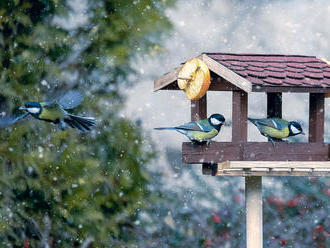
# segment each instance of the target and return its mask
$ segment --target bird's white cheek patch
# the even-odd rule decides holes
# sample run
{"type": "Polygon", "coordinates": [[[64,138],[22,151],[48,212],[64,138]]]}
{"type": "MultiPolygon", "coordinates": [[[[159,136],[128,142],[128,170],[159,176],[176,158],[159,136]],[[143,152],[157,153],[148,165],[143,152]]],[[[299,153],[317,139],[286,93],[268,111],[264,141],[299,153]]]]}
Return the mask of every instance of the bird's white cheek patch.
{"type": "Polygon", "coordinates": [[[291,126],[291,129],[292,133],[296,134],[300,133],[300,129],[299,131],[295,126],[291,126]]]}
{"type": "Polygon", "coordinates": [[[27,111],[30,113],[35,114],[39,112],[40,110],[40,108],[34,107],[30,108],[27,108],[27,111]]]}
{"type": "Polygon", "coordinates": [[[213,125],[217,125],[221,124],[221,120],[220,122],[219,120],[215,118],[211,118],[211,122],[213,125]]]}

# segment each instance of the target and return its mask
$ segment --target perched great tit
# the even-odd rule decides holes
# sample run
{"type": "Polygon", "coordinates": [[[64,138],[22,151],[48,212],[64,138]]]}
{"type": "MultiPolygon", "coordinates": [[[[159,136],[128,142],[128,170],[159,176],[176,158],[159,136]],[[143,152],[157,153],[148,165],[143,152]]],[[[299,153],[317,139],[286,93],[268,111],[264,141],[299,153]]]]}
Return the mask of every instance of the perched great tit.
{"type": "Polygon", "coordinates": [[[252,122],[259,130],[262,135],[266,137],[273,143],[274,143],[274,139],[281,141],[281,140],[290,136],[294,136],[300,134],[304,134],[304,133],[301,126],[298,122],[292,121],[287,121],[283,119],[277,118],[260,119],[256,119],[248,118],[248,120],[252,122]]]}
{"type": "Polygon", "coordinates": [[[187,136],[190,140],[194,142],[201,143],[206,142],[215,137],[220,131],[222,125],[224,124],[225,120],[224,116],[220,114],[212,114],[209,118],[201,120],[194,122],[187,123],[176,127],[168,127],[154,128],[157,130],[175,130],[187,136]]]}
{"type": "Polygon", "coordinates": [[[4,118],[0,120],[0,126],[7,126],[13,124],[19,120],[26,117],[26,116],[30,115],[37,119],[53,123],[59,126],[60,129],[63,130],[68,126],[72,128],[76,128],[83,132],[90,131],[91,127],[95,126],[96,122],[94,118],[88,117],[82,117],[70,114],[66,110],[75,108],[83,101],[83,97],[79,91],[73,90],[68,92],[57,100],[46,102],[27,102],[22,106],[18,109],[26,111],[24,114],[15,118],[4,118]]]}

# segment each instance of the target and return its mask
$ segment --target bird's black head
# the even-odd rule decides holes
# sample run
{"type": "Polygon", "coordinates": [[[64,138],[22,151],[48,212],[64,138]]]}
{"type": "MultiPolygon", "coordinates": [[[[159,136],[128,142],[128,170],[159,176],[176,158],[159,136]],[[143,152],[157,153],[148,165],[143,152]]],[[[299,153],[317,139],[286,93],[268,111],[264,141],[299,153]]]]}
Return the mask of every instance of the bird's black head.
{"type": "Polygon", "coordinates": [[[39,102],[26,102],[26,103],[18,109],[23,110],[24,110],[30,113],[30,114],[37,115],[41,113],[42,108],[39,102]]]}
{"type": "Polygon", "coordinates": [[[290,121],[288,126],[289,130],[289,136],[294,136],[300,134],[304,134],[303,130],[300,124],[301,123],[299,123],[295,121],[291,121],[291,123],[290,121]]]}
{"type": "Polygon", "coordinates": [[[218,130],[220,130],[221,126],[224,124],[225,120],[224,116],[220,114],[212,114],[208,119],[210,124],[215,128],[218,130]]]}

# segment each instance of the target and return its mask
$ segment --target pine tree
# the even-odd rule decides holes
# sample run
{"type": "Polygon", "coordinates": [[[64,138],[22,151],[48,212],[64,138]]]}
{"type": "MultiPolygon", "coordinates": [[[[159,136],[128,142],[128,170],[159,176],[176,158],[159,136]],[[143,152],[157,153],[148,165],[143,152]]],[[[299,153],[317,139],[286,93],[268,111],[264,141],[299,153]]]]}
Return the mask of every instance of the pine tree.
{"type": "Polygon", "coordinates": [[[8,0],[0,2],[0,108],[3,115],[18,115],[18,106],[29,100],[39,101],[49,99],[69,89],[77,88],[85,93],[86,98],[82,105],[73,112],[93,116],[98,120],[96,129],[89,134],[82,134],[74,130],[60,131],[49,123],[41,122],[34,119],[24,120],[11,127],[0,130],[0,164],[1,168],[0,181],[0,247],[74,247],[78,246],[85,247],[92,243],[95,247],[115,247],[118,241],[128,243],[130,238],[125,235],[125,227],[132,226],[138,210],[144,205],[148,193],[145,186],[148,181],[148,174],[144,165],[154,157],[154,152],[147,138],[143,136],[141,128],[136,123],[120,117],[117,113],[125,102],[120,89],[131,86],[128,78],[134,71],[131,66],[134,57],[159,50],[159,38],[162,32],[170,28],[170,24],[165,15],[165,9],[171,5],[173,1],[159,1],[95,0],[76,2],[61,0],[8,0]],[[83,5],[85,20],[79,21],[68,27],[67,23],[79,4],[83,5]]]}

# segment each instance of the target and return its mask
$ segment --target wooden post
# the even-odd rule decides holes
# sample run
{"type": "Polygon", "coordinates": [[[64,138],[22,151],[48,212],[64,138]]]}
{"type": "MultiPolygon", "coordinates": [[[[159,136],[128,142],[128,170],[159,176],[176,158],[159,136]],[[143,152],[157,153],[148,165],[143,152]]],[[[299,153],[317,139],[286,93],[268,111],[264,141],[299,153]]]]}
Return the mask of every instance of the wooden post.
{"type": "Polygon", "coordinates": [[[195,101],[191,101],[191,121],[195,121],[207,118],[207,96],[206,94],[200,99],[195,101]]]}
{"type": "Polygon", "coordinates": [[[248,104],[248,96],[246,92],[242,91],[233,91],[232,99],[233,103],[232,108],[232,142],[246,142],[247,140],[247,126],[248,104]]]}
{"type": "MultiPolygon", "coordinates": [[[[246,210],[246,226],[247,248],[262,248],[263,237],[262,232],[262,182],[261,177],[251,176],[253,177],[245,177],[245,188],[246,210]]],[[[233,98],[232,117],[233,121],[232,128],[232,142],[247,142],[247,128],[248,106],[248,96],[246,92],[240,91],[233,91],[233,98]]]]}
{"type": "Polygon", "coordinates": [[[263,227],[262,219],[263,221],[262,206],[262,177],[256,176],[249,177],[245,177],[245,187],[246,209],[247,235],[246,238],[247,244],[247,248],[263,248],[263,230],[262,225],[263,227]]]}
{"type": "MultiPolygon", "coordinates": [[[[267,118],[274,118],[274,117],[278,118],[282,118],[282,93],[273,93],[269,92],[271,93],[267,93],[267,118]]],[[[277,139],[273,138],[274,141],[278,141],[277,139]]],[[[268,141],[270,141],[269,138],[268,141]]]]}
{"type": "Polygon", "coordinates": [[[309,102],[309,142],[323,142],[324,140],[324,101],[325,95],[322,93],[310,93],[309,102]]]}
{"type": "Polygon", "coordinates": [[[277,117],[278,118],[282,118],[282,93],[267,93],[267,118],[277,117]]]}
{"type": "MultiPolygon", "coordinates": [[[[253,176],[251,177],[246,177],[245,186],[246,208],[247,234],[247,248],[263,248],[263,220],[262,197],[262,176],[253,176]]],[[[277,117],[280,118],[282,117],[282,93],[267,93],[267,118],[277,117]]]]}

